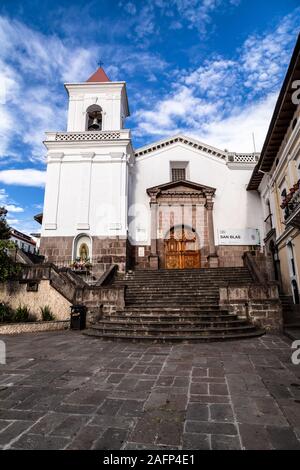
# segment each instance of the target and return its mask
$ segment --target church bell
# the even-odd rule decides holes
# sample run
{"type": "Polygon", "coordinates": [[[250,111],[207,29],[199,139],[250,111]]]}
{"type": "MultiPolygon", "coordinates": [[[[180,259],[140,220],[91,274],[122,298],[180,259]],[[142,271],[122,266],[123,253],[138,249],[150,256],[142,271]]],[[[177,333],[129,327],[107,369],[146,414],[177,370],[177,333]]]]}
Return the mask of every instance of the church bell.
{"type": "Polygon", "coordinates": [[[97,118],[94,118],[92,123],[89,127],[89,130],[99,130],[101,129],[100,124],[97,118]]]}

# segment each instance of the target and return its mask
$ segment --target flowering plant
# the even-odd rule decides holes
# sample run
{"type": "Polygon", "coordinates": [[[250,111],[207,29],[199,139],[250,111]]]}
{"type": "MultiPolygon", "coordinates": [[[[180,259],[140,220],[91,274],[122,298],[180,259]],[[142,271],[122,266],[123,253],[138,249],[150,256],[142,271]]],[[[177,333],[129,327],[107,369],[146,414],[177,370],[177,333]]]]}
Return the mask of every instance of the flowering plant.
{"type": "Polygon", "coordinates": [[[88,269],[92,267],[92,265],[89,260],[89,258],[85,260],[81,260],[80,258],[76,258],[76,260],[71,264],[71,268],[72,268],[75,270],[84,270],[88,269]]]}

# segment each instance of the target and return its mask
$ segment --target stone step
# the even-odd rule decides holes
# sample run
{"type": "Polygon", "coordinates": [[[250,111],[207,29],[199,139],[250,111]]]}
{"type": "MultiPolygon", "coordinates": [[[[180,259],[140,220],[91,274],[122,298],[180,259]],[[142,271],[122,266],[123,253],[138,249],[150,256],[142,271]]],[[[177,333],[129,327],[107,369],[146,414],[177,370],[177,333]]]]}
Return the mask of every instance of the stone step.
{"type": "Polygon", "coordinates": [[[154,300],[148,299],[150,300],[145,300],[137,301],[139,300],[131,301],[126,301],[126,306],[130,307],[135,306],[142,308],[146,307],[165,307],[169,306],[188,307],[204,307],[202,308],[217,306],[213,302],[209,303],[206,299],[200,299],[196,301],[192,299],[187,300],[183,299],[171,302],[165,301],[154,300]]]}
{"type": "Polygon", "coordinates": [[[246,268],[230,268],[212,269],[208,268],[203,270],[164,270],[156,271],[146,270],[127,274],[126,279],[114,281],[114,285],[126,286],[125,295],[125,309],[103,316],[98,323],[84,333],[104,339],[119,340],[142,341],[149,340],[154,342],[185,341],[209,341],[255,337],[264,333],[246,320],[219,307],[219,288],[229,283],[248,284],[253,282],[249,272],[246,268]]]}
{"type": "Polygon", "coordinates": [[[225,335],[221,335],[211,334],[207,336],[199,335],[195,334],[187,335],[170,335],[162,336],[150,335],[146,336],[133,334],[131,335],[125,335],[120,333],[116,334],[110,333],[101,333],[94,329],[89,329],[87,330],[83,330],[83,334],[88,336],[97,337],[103,339],[118,341],[143,342],[148,341],[161,343],[168,342],[203,342],[222,341],[227,340],[248,339],[260,336],[265,334],[265,330],[260,329],[256,329],[253,331],[249,331],[242,333],[234,333],[225,335]]]}
{"type": "Polygon", "coordinates": [[[185,286],[181,284],[175,284],[169,283],[166,285],[161,285],[153,286],[152,284],[148,284],[144,286],[137,286],[139,285],[129,286],[130,285],[124,286],[127,292],[142,292],[146,294],[153,292],[175,292],[182,293],[189,292],[187,293],[199,292],[203,293],[207,292],[211,292],[218,293],[221,286],[220,285],[216,286],[209,285],[209,286],[194,285],[188,284],[190,285],[185,286]]]}
{"type": "MultiPolygon", "coordinates": [[[[162,304],[158,305],[144,305],[142,309],[140,305],[125,305],[125,311],[134,311],[138,313],[145,312],[177,312],[183,314],[184,312],[207,313],[212,313],[212,312],[216,313],[227,312],[227,310],[222,309],[216,304],[203,304],[199,305],[199,303],[195,303],[195,305],[184,306],[162,304]]],[[[124,311],[116,311],[122,314],[124,311]]]]}
{"type": "Polygon", "coordinates": [[[157,300],[163,300],[169,303],[172,299],[175,302],[180,299],[184,301],[187,300],[198,302],[199,300],[203,301],[207,300],[208,304],[211,301],[215,302],[219,300],[219,295],[215,294],[201,294],[196,293],[188,295],[189,294],[184,294],[170,293],[165,295],[162,293],[158,293],[154,294],[150,293],[146,294],[142,293],[137,294],[125,293],[126,300],[131,300],[136,301],[134,300],[142,301],[147,300],[151,301],[152,299],[157,300]]]}
{"type": "Polygon", "coordinates": [[[167,276],[182,275],[180,276],[189,275],[212,275],[210,276],[219,275],[237,274],[242,274],[242,273],[250,275],[250,273],[247,267],[220,267],[218,268],[210,268],[188,269],[158,269],[160,270],[143,269],[132,271],[131,272],[127,271],[126,276],[134,276],[139,277],[147,275],[158,276],[167,276]]]}
{"type": "Polygon", "coordinates": [[[215,328],[222,328],[242,326],[248,326],[247,320],[242,320],[238,319],[230,320],[226,319],[220,320],[219,319],[215,320],[208,319],[204,320],[194,319],[189,321],[185,318],[180,321],[161,320],[151,319],[132,319],[127,317],[126,319],[115,319],[110,317],[101,320],[97,322],[97,327],[100,325],[109,327],[113,325],[113,326],[123,328],[123,326],[128,327],[140,327],[144,329],[151,328],[169,328],[169,329],[190,327],[192,326],[196,328],[210,327],[215,328]]]}
{"type": "Polygon", "coordinates": [[[229,280],[237,280],[253,281],[252,277],[248,275],[240,274],[242,275],[229,276],[223,277],[225,276],[207,276],[203,277],[197,276],[183,276],[185,277],[177,276],[172,276],[152,277],[150,276],[126,278],[122,280],[115,280],[115,282],[143,282],[147,281],[152,282],[156,282],[160,280],[163,282],[172,281],[181,281],[185,282],[190,281],[206,283],[210,281],[218,282],[223,281],[221,282],[226,282],[229,280]]]}
{"type": "MultiPolygon", "coordinates": [[[[159,274],[157,274],[152,271],[141,275],[134,274],[129,276],[125,276],[125,280],[138,280],[151,279],[155,280],[160,279],[164,280],[169,279],[200,279],[204,280],[211,279],[222,279],[226,282],[226,279],[235,279],[239,278],[244,279],[252,279],[252,275],[248,272],[244,272],[222,273],[188,273],[184,272],[180,273],[163,273],[159,271],[159,274]]],[[[117,278],[117,280],[121,280],[121,278],[117,278]]]]}
{"type": "MultiPolygon", "coordinates": [[[[187,289],[191,290],[196,288],[204,290],[210,288],[217,290],[220,286],[220,283],[208,282],[210,283],[192,282],[184,282],[174,283],[170,281],[168,282],[150,282],[148,281],[144,283],[133,282],[131,283],[122,283],[125,286],[129,289],[137,289],[141,288],[146,290],[149,289],[173,289],[175,285],[179,289],[183,290],[187,289]]],[[[122,285],[119,283],[114,285],[122,285]]]]}
{"type": "Polygon", "coordinates": [[[134,314],[127,314],[122,316],[114,314],[109,316],[112,320],[107,320],[108,316],[103,317],[101,321],[122,321],[144,323],[145,321],[163,323],[170,323],[174,324],[187,322],[187,323],[198,322],[208,323],[209,322],[228,322],[238,320],[237,315],[191,315],[187,314],[183,316],[172,314],[174,315],[142,314],[138,315],[134,314]]]}
{"type": "Polygon", "coordinates": [[[152,327],[145,327],[141,325],[134,327],[132,325],[120,326],[111,324],[113,325],[101,325],[93,326],[89,329],[100,331],[99,332],[103,333],[120,333],[123,335],[128,335],[135,334],[148,336],[149,335],[164,335],[168,334],[172,335],[193,334],[200,336],[207,336],[211,334],[218,335],[223,335],[232,334],[233,332],[238,333],[252,331],[256,329],[255,326],[249,325],[223,328],[213,327],[200,328],[194,327],[183,327],[174,329],[170,328],[166,328],[160,324],[158,328],[152,327]]]}
{"type": "Polygon", "coordinates": [[[254,283],[252,280],[240,280],[242,279],[223,281],[225,280],[211,280],[208,282],[204,282],[197,280],[171,280],[165,280],[157,281],[145,280],[144,282],[138,281],[133,281],[129,282],[127,281],[123,282],[119,281],[112,284],[116,285],[129,287],[127,288],[142,287],[146,288],[149,287],[158,288],[162,287],[165,288],[171,286],[176,286],[179,288],[189,288],[200,287],[204,289],[210,287],[218,288],[224,286],[228,285],[228,283],[236,285],[236,284],[241,285],[239,284],[246,285],[254,283]]]}

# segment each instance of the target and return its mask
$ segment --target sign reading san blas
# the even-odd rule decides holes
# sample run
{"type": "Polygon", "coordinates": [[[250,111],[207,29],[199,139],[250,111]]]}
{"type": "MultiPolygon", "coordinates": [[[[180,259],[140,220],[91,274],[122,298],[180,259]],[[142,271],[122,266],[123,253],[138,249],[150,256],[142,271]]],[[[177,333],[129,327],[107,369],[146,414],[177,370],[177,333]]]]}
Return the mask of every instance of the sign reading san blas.
{"type": "Polygon", "coordinates": [[[260,245],[259,229],[245,228],[247,229],[224,229],[218,230],[218,245],[260,245]]]}

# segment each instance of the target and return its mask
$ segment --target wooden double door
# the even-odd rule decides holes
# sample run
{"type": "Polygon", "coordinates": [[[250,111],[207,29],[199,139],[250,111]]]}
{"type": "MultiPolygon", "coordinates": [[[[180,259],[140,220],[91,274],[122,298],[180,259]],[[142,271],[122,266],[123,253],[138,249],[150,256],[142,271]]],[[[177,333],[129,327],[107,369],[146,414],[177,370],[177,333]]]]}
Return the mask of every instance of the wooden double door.
{"type": "Polygon", "coordinates": [[[165,240],[164,244],[165,248],[165,269],[195,269],[200,268],[201,264],[200,255],[200,251],[197,247],[197,243],[195,234],[182,230],[180,234],[171,233],[170,239],[165,240]]]}

